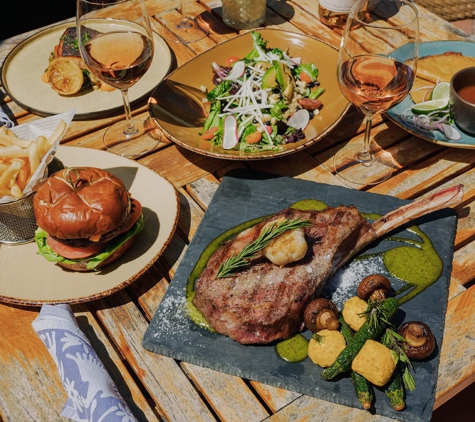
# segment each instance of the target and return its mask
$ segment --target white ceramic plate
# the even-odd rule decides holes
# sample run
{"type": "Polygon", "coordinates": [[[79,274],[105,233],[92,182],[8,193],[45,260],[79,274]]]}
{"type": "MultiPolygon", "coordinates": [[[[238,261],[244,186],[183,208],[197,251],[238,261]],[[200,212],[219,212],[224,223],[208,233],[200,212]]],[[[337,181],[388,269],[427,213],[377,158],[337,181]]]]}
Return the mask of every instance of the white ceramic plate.
{"type": "MultiPolygon", "coordinates": [[[[66,23],[46,29],[28,38],[13,49],[6,58],[2,67],[1,80],[3,87],[14,101],[28,111],[43,116],[62,113],[66,110],[76,109],[75,120],[88,119],[123,111],[123,103],[120,91],[116,90],[110,92],[87,90],[72,96],[62,96],[57,93],[46,83],[42,82],[41,78],[48,66],[48,59],[54,48],[59,42],[61,36],[67,28],[75,25],[75,23],[66,23]]],[[[150,68],[140,80],[129,90],[129,98],[132,104],[146,98],[169,72],[172,63],[170,49],[166,43],[158,34],[154,33],[154,57],[150,68]]]]}
{"type": "Polygon", "coordinates": [[[22,305],[37,306],[47,303],[80,303],[107,296],[131,284],[157,260],[169,242],[176,228],[179,211],[179,200],[175,189],[171,183],[152,170],[132,160],[104,151],[78,147],[60,146],[56,156],[66,167],[79,166],[90,166],[103,168],[120,177],[133,196],[142,203],[145,227],[137,235],[133,246],[126,254],[113,264],[105,267],[101,273],[73,272],[64,269],[48,261],[36,253],[37,247],[35,242],[19,245],[0,245],[0,301],[22,305]]]}

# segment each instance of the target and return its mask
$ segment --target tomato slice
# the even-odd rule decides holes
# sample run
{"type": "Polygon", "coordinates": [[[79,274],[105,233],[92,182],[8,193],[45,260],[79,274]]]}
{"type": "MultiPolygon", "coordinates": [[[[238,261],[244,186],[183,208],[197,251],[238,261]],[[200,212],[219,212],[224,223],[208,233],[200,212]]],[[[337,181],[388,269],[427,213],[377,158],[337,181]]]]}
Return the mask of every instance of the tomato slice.
{"type": "Polygon", "coordinates": [[[48,235],[46,241],[48,245],[53,251],[59,255],[63,256],[64,258],[76,260],[77,259],[83,259],[97,254],[104,248],[105,244],[103,243],[91,244],[85,247],[75,247],[63,244],[63,243],[56,240],[48,235]]]}
{"type": "Polygon", "coordinates": [[[304,71],[301,71],[299,77],[302,82],[311,83],[312,81],[312,80],[308,74],[304,71]]]}
{"type": "Polygon", "coordinates": [[[240,58],[235,56],[230,56],[226,61],[226,65],[227,67],[231,67],[235,62],[240,60],[240,58]]]}

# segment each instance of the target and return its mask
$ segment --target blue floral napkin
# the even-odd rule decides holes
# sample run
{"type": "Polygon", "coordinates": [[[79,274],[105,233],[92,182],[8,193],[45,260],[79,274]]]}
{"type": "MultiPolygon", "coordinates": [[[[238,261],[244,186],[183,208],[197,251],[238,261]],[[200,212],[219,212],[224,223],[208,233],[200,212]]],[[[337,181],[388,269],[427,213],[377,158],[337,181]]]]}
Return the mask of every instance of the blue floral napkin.
{"type": "Polygon", "coordinates": [[[56,305],[43,305],[39,315],[32,323],[34,329],[47,348],[55,362],[64,388],[69,396],[62,411],[61,415],[79,422],[85,421],[92,422],[132,422],[136,421],[129,408],[120,395],[115,385],[92,347],[84,334],[80,329],[69,306],[64,304],[56,305]]]}
{"type": "Polygon", "coordinates": [[[6,128],[10,128],[14,126],[14,122],[9,118],[7,114],[0,110],[0,127],[3,123],[6,127],[6,128]]]}

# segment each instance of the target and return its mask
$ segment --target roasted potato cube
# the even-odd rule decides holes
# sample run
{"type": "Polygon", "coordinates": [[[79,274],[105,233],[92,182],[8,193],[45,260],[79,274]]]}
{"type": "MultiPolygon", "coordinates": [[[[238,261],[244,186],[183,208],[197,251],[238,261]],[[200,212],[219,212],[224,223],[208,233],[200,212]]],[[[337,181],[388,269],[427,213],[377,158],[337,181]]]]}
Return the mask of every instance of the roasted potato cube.
{"type": "Polygon", "coordinates": [[[322,367],[327,367],[332,365],[342,350],[347,346],[343,336],[339,331],[325,329],[318,332],[316,336],[318,340],[314,340],[313,336],[309,343],[308,350],[308,354],[311,360],[316,364],[322,367]]]}
{"type": "Polygon", "coordinates": [[[368,303],[356,296],[354,296],[347,300],[344,304],[342,315],[345,321],[350,327],[353,331],[358,331],[366,320],[364,316],[359,315],[367,310],[368,303]]]}
{"type": "Polygon", "coordinates": [[[367,340],[363,347],[354,359],[351,366],[352,370],[361,375],[373,384],[380,387],[385,385],[391,377],[396,367],[397,361],[397,354],[379,342],[372,340],[367,340]]]}

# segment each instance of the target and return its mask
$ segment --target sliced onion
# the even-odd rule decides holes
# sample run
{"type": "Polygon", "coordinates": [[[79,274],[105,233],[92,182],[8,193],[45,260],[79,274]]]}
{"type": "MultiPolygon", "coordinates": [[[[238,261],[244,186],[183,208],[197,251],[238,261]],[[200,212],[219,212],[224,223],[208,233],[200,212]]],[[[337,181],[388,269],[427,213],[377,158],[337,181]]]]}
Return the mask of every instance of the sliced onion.
{"type": "Polygon", "coordinates": [[[222,145],[223,149],[231,149],[235,147],[238,143],[237,122],[236,118],[232,115],[228,115],[224,120],[224,125],[223,138],[222,145]]]}

